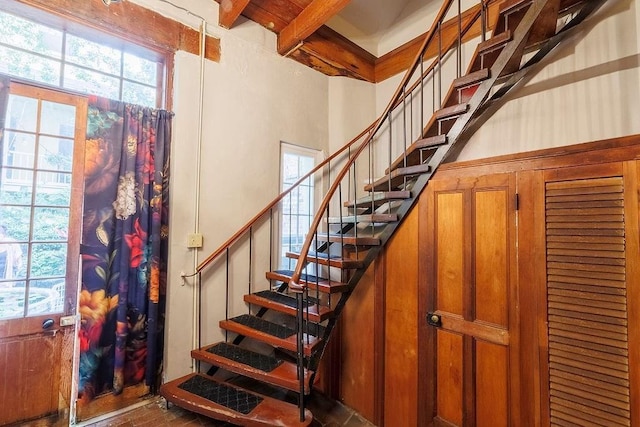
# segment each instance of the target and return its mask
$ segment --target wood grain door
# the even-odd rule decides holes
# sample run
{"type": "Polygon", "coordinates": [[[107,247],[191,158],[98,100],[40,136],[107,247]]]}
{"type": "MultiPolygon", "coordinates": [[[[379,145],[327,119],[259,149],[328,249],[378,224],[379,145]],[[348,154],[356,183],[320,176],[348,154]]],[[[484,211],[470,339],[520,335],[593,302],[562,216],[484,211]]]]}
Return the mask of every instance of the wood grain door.
{"type": "Polygon", "coordinates": [[[0,426],[50,415],[56,418],[67,418],[71,404],[75,334],[80,231],[81,215],[84,141],[87,106],[85,98],[34,87],[11,83],[3,140],[0,179],[0,238],[0,426]]]}
{"type": "Polygon", "coordinates": [[[431,207],[427,224],[431,246],[428,263],[431,269],[428,303],[430,308],[428,316],[430,340],[433,344],[434,355],[431,406],[428,417],[437,426],[485,426],[496,427],[514,425],[511,420],[518,420],[518,307],[515,234],[516,214],[515,176],[511,174],[501,174],[472,179],[447,179],[430,183],[427,195],[431,207]]]}

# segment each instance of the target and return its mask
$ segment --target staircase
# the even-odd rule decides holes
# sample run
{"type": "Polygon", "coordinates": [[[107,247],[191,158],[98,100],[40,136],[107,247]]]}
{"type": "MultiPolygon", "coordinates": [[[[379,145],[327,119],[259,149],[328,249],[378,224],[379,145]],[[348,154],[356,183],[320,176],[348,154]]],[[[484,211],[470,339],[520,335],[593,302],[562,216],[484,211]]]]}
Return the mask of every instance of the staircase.
{"type": "Polygon", "coordinates": [[[462,15],[459,2],[455,12],[452,0],[445,0],[412,66],[407,72],[383,114],[357,137],[296,182],[198,266],[197,273],[199,286],[209,286],[209,280],[225,280],[227,316],[218,324],[227,336],[225,340],[192,350],[191,356],[208,369],[207,373],[195,373],[164,384],[159,391],[169,402],[209,417],[240,425],[259,426],[305,426],[311,424],[313,416],[305,406],[305,397],[312,393],[319,364],[337,320],[355,286],[404,218],[442,161],[459,151],[471,135],[504,101],[504,96],[525,81],[527,74],[579,24],[602,4],[605,0],[507,0],[503,2],[482,2],[462,15]],[[278,259],[276,237],[280,213],[297,215],[296,209],[311,209],[297,202],[301,191],[312,192],[311,182],[326,184],[328,188],[315,212],[304,244],[285,247],[284,257],[290,260],[291,269],[272,267],[278,259]],[[249,312],[233,313],[232,295],[237,286],[237,265],[244,262],[249,292],[242,298],[249,312]],[[474,26],[482,26],[482,38],[471,58],[466,74],[462,74],[462,41],[474,26]],[[446,19],[457,21],[457,37],[447,39],[441,32],[446,19]],[[269,385],[274,392],[259,392],[238,378],[269,385]],[[456,77],[447,86],[443,69],[456,69],[456,77]],[[425,65],[426,52],[435,48],[437,53],[434,61],[425,65]],[[265,266],[266,280],[254,280],[254,272],[265,266]],[[493,22],[489,22],[487,10],[496,11],[493,22]],[[492,36],[485,40],[485,28],[491,28],[492,36]],[[450,88],[443,97],[442,87],[450,88]],[[207,282],[201,277],[206,270],[207,282]],[[357,184],[368,181],[364,188],[357,184]]]}

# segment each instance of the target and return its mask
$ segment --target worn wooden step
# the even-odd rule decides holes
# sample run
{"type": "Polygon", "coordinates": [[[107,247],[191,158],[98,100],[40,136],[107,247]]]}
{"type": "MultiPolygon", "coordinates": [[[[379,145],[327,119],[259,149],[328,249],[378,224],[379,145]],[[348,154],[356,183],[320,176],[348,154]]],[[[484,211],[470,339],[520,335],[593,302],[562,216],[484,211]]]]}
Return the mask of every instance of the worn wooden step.
{"type": "Polygon", "coordinates": [[[380,191],[396,189],[405,183],[405,178],[429,172],[432,168],[427,164],[421,164],[404,168],[398,168],[394,170],[388,175],[377,180],[372,184],[365,185],[365,191],[380,191]]]}
{"type": "Polygon", "coordinates": [[[458,78],[453,81],[452,86],[457,89],[463,88],[477,84],[489,78],[490,74],[490,68],[483,68],[479,70],[465,75],[458,78]]]}
{"type": "Polygon", "coordinates": [[[310,411],[305,410],[305,420],[301,422],[299,408],[294,405],[246,390],[231,384],[218,381],[202,374],[193,373],[186,376],[164,384],[160,388],[160,394],[168,401],[193,412],[215,419],[239,425],[252,426],[274,426],[278,425],[295,426],[307,426],[312,423],[313,417],[310,411]]]}
{"type": "MultiPolygon", "coordinates": [[[[324,278],[320,278],[312,275],[302,274],[299,282],[311,290],[317,290],[321,292],[330,294],[333,293],[345,292],[349,287],[346,283],[331,280],[324,278]]],[[[268,280],[273,280],[288,283],[293,275],[293,271],[289,270],[278,270],[265,273],[268,280]]]]}
{"type": "Polygon", "coordinates": [[[357,223],[385,223],[394,222],[398,220],[397,214],[363,214],[361,215],[347,215],[340,217],[331,217],[327,218],[327,223],[334,225],[338,224],[357,223]]]}
{"type": "Polygon", "coordinates": [[[503,15],[507,15],[528,7],[532,4],[532,0],[509,0],[511,1],[506,1],[501,4],[499,10],[499,14],[503,15]]]}
{"type": "MultiPolygon", "coordinates": [[[[296,343],[297,337],[295,329],[270,322],[261,318],[245,314],[226,320],[220,321],[220,327],[231,332],[263,342],[273,346],[283,348],[292,351],[297,351],[297,345],[296,343]]],[[[321,340],[318,336],[319,331],[309,331],[315,333],[304,333],[304,354],[308,356],[312,354],[314,348],[320,344],[321,340]]]]}
{"type": "MultiPolygon", "coordinates": [[[[309,252],[307,256],[307,262],[333,267],[344,269],[357,269],[363,266],[363,261],[349,259],[345,259],[339,256],[327,256],[327,254],[319,253],[315,253],[309,252]]],[[[285,255],[287,258],[296,259],[300,257],[300,253],[287,252],[285,255]]]]}
{"type": "MultiPolygon", "coordinates": [[[[248,303],[280,312],[293,316],[297,314],[298,301],[296,297],[287,295],[280,292],[270,291],[267,290],[251,294],[244,295],[244,301],[248,303]]],[[[304,314],[306,320],[319,323],[327,319],[332,316],[333,310],[327,306],[317,304],[317,301],[305,301],[304,314]]]]}
{"type": "Polygon", "coordinates": [[[512,33],[509,29],[486,40],[478,45],[477,49],[480,54],[486,54],[501,48],[507,43],[512,40],[512,33]]]}
{"type": "Polygon", "coordinates": [[[329,235],[320,233],[322,234],[318,234],[318,241],[325,242],[337,243],[341,244],[345,246],[378,246],[382,243],[380,238],[365,235],[362,233],[357,236],[351,234],[347,235],[343,234],[329,234],[329,235]]]}
{"type": "Polygon", "coordinates": [[[450,119],[461,115],[467,112],[469,107],[468,103],[461,103],[463,104],[458,104],[443,108],[439,110],[434,113],[436,119],[439,121],[450,119]]]}
{"type": "Polygon", "coordinates": [[[396,169],[399,167],[405,167],[420,164],[427,160],[434,151],[440,146],[447,144],[447,136],[443,134],[430,137],[424,138],[417,141],[407,148],[406,161],[404,154],[397,158],[385,172],[387,174],[391,171],[396,169]]]}
{"type": "MultiPolygon", "coordinates": [[[[297,376],[297,365],[287,360],[268,355],[261,354],[226,342],[220,342],[191,351],[191,356],[195,359],[219,367],[228,371],[284,388],[296,392],[300,392],[300,386],[297,376]]],[[[305,394],[309,394],[311,390],[310,383],[311,373],[305,369],[304,374],[305,394]]]]}
{"type": "Polygon", "coordinates": [[[376,208],[391,201],[403,200],[411,198],[411,191],[384,191],[371,193],[369,195],[355,200],[344,202],[344,206],[348,208],[376,208]]]}

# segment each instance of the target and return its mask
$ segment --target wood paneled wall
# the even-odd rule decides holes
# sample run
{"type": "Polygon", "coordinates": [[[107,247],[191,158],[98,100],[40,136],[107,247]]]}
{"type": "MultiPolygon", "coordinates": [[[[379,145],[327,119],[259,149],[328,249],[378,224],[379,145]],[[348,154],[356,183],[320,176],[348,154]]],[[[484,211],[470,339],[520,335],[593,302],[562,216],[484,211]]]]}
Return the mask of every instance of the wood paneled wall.
{"type": "MultiPolygon", "coordinates": [[[[506,400],[506,425],[541,426],[552,425],[552,379],[549,375],[550,358],[548,316],[549,296],[546,247],[547,243],[545,201],[546,183],[611,176],[608,171],[615,168],[624,182],[624,211],[628,339],[629,425],[640,426],[640,320],[640,272],[639,201],[640,135],[476,161],[443,165],[384,251],[361,282],[347,306],[342,325],[340,395],[343,401],[379,426],[478,425],[495,425],[494,413],[483,411],[482,399],[506,394],[510,400],[517,399],[517,409],[506,400]],[[459,227],[453,227],[457,210],[452,208],[449,218],[439,220],[434,212],[448,206],[464,206],[462,192],[451,191],[434,200],[432,189],[438,187],[462,188],[464,183],[497,174],[507,174],[518,194],[517,226],[499,227],[500,215],[479,215],[476,207],[472,208],[475,234],[482,243],[469,247],[464,215],[458,218],[459,227]],[[478,321],[476,326],[509,325],[509,347],[495,345],[485,339],[475,339],[471,348],[475,358],[472,366],[465,365],[465,338],[427,326],[426,315],[430,308],[470,293],[470,286],[474,288],[473,307],[469,308],[478,321]],[[439,370],[450,370],[457,362],[461,372],[471,369],[477,375],[469,382],[478,393],[471,399],[465,390],[458,402],[438,400],[452,383],[437,380],[439,370]],[[497,244],[505,236],[481,235],[484,230],[501,229],[511,237],[518,248],[507,255],[497,244]],[[510,288],[495,287],[496,272],[510,270],[501,267],[513,263],[510,288]],[[446,263],[447,255],[471,250],[473,270],[456,256],[446,263]],[[462,287],[440,285],[438,293],[434,289],[438,274],[445,281],[461,283],[462,287]],[[452,415],[448,422],[434,418],[439,408],[452,415]],[[486,374],[507,364],[508,376],[486,374]],[[437,224],[441,220],[442,232],[434,232],[428,223],[437,224]],[[501,288],[507,299],[491,294],[501,288]]],[[[473,183],[469,190],[477,207],[493,212],[499,205],[508,210],[510,201],[503,202],[504,195],[494,191],[477,192],[473,183]]],[[[565,394],[569,406],[580,407],[575,398],[565,394]]]]}

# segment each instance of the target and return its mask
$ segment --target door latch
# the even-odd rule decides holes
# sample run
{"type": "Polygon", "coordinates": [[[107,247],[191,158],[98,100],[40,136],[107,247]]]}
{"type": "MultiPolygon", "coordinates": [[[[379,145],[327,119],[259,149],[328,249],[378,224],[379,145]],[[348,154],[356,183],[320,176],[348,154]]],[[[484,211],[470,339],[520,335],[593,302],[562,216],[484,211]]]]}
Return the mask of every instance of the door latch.
{"type": "Polygon", "coordinates": [[[440,315],[433,313],[428,313],[427,316],[427,323],[431,326],[437,327],[441,327],[442,325],[442,320],[440,315]]]}

